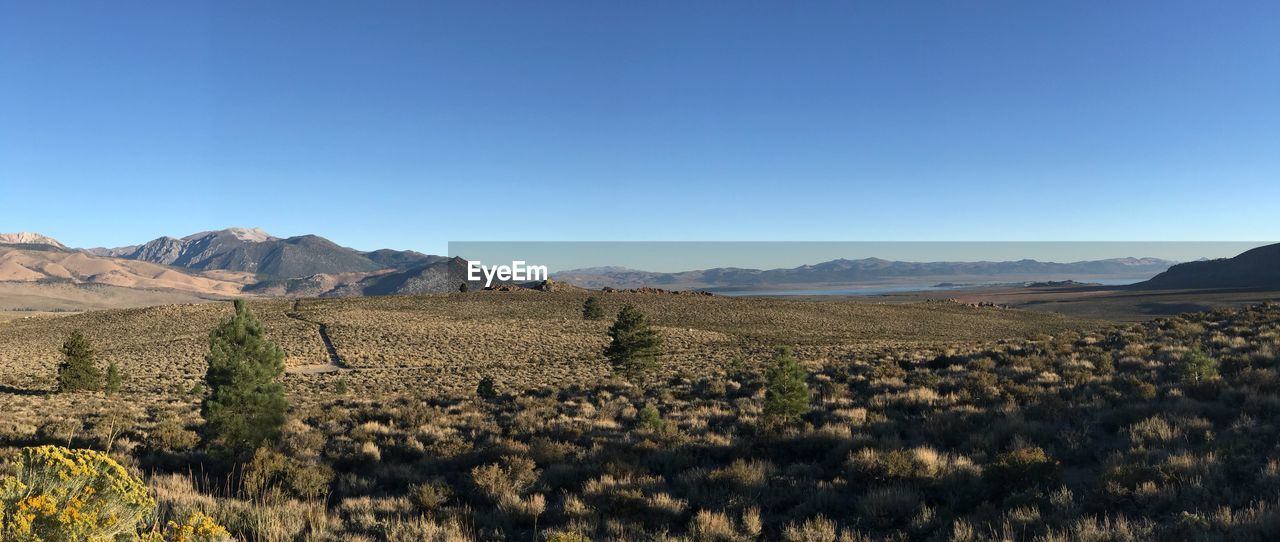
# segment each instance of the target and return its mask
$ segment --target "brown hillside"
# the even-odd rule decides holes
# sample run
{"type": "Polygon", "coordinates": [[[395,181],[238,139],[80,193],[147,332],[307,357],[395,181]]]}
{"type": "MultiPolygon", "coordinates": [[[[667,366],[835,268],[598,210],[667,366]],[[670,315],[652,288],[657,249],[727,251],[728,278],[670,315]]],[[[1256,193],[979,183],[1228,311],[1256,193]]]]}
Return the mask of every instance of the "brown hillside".
{"type": "Polygon", "coordinates": [[[168,289],[205,295],[237,295],[252,278],[248,273],[234,274],[221,271],[216,277],[184,272],[170,267],[146,262],[94,256],[85,253],[66,250],[48,246],[24,245],[20,246],[0,246],[0,282],[65,282],[73,284],[98,284],[139,289],[168,289]]]}

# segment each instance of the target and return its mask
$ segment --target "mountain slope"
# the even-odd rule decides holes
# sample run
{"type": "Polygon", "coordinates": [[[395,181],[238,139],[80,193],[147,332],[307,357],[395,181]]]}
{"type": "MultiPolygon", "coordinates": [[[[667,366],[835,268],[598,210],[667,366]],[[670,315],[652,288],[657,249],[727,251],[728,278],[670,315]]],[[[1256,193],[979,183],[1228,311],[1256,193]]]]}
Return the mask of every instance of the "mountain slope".
{"type": "Polygon", "coordinates": [[[179,239],[162,237],[134,248],[131,252],[120,254],[124,258],[200,270],[225,270],[247,272],[268,277],[297,277],[325,273],[359,272],[376,270],[382,267],[354,251],[317,236],[310,235],[281,239],[268,235],[260,230],[232,229],[199,233],[179,239]]]}
{"type": "Polygon", "coordinates": [[[443,258],[410,251],[380,250],[367,253],[344,247],[317,235],[305,235],[282,239],[270,235],[260,229],[231,228],[224,230],[197,233],[183,238],[162,237],[141,245],[116,249],[93,249],[93,253],[198,270],[225,270],[253,273],[267,280],[307,277],[319,274],[333,275],[370,272],[386,268],[403,269],[435,262],[443,258]]]}
{"type": "Polygon", "coordinates": [[[64,245],[55,239],[38,233],[30,232],[17,232],[15,233],[0,233],[0,244],[12,245],[19,244],[42,245],[48,245],[59,248],[66,248],[64,245]]]}
{"type": "Polygon", "coordinates": [[[1134,289],[1234,288],[1280,288],[1280,244],[1272,244],[1249,250],[1232,258],[1182,263],[1171,267],[1166,271],[1145,282],[1134,285],[1134,289]]]}
{"type": "Polygon", "coordinates": [[[444,256],[430,255],[410,250],[400,251],[389,249],[380,249],[373,251],[360,253],[365,257],[385,268],[398,269],[409,269],[448,260],[449,258],[444,256]]]}
{"type": "MultiPolygon", "coordinates": [[[[407,270],[367,278],[359,284],[360,295],[412,295],[430,293],[455,292],[466,279],[467,271],[467,261],[456,257],[407,270]]],[[[469,289],[479,289],[483,287],[483,281],[469,282],[469,289]]]]}
{"type": "Polygon", "coordinates": [[[245,292],[253,295],[303,297],[343,297],[397,295],[413,295],[456,292],[464,281],[470,289],[483,289],[483,281],[470,281],[466,280],[467,262],[460,258],[442,258],[420,266],[404,270],[385,270],[369,273],[317,274],[306,277],[264,280],[246,287],[245,292]]]}
{"type": "Polygon", "coordinates": [[[33,283],[95,284],[138,289],[168,289],[207,295],[237,295],[250,278],[246,275],[210,277],[152,263],[94,256],[88,253],[47,245],[0,245],[0,282],[33,283]]]}

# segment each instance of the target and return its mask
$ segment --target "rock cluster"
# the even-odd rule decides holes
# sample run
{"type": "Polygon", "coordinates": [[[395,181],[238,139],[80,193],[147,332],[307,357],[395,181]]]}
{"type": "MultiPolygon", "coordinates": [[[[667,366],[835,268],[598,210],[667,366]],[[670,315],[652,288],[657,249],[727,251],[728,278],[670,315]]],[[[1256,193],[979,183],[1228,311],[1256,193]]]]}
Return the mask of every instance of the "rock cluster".
{"type": "Polygon", "coordinates": [[[604,287],[601,291],[605,293],[626,293],[649,294],[693,295],[696,296],[712,296],[713,294],[709,292],[698,290],[667,290],[658,288],[646,287],[624,289],[620,289],[611,287],[604,287]]]}

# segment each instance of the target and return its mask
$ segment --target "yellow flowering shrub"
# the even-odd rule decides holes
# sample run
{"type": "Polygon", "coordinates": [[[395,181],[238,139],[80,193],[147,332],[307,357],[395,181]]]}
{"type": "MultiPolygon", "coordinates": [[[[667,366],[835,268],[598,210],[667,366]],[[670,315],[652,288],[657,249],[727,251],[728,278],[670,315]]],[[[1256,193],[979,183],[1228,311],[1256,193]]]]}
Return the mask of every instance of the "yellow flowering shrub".
{"type": "Polygon", "coordinates": [[[74,450],[53,446],[41,446],[22,450],[16,475],[4,482],[4,514],[1,541],[10,542],[76,540],[90,542],[110,542],[124,540],[137,531],[136,526],[155,509],[156,503],[142,483],[104,453],[88,450],[74,450]]]}
{"type": "Polygon", "coordinates": [[[139,542],[223,542],[231,539],[229,532],[212,518],[201,512],[192,512],[184,522],[169,521],[163,532],[153,532],[139,538],[139,542]]]}
{"type": "Polygon", "coordinates": [[[141,482],[106,454],[91,450],[74,450],[52,445],[22,449],[15,476],[0,478],[0,542],[130,542],[139,540],[173,542],[210,542],[230,539],[227,531],[202,514],[194,514],[184,523],[170,522],[163,533],[138,534],[156,510],[156,502],[141,482]]]}

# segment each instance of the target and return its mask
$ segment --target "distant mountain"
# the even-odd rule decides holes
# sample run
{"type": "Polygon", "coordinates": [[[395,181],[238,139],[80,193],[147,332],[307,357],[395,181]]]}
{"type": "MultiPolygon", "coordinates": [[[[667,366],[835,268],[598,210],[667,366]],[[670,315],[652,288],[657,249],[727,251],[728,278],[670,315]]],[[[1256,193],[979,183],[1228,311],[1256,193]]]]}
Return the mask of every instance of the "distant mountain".
{"type": "Polygon", "coordinates": [[[1229,259],[1203,260],[1178,264],[1147,281],[1131,286],[1136,289],[1237,288],[1280,288],[1280,244],[1273,244],[1252,249],[1229,259]]]}
{"type": "Polygon", "coordinates": [[[92,253],[204,271],[217,269],[252,273],[266,279],[308,277],[318,274],[334,274],[370,272],[388,268],[401,269],[434,262],[436,257],[409,251],[382,250],[371,252],[362,252],[341,246],[317,235],[305,235],[282,239],[271,235],[260,229],[232,228],[223,230],[197,233],[183,238],[162,237],[141,245],[111,249],[93,249],[92,253]]]}
{"type": "Polygon", "coordinates": [[[648,286],[675,288],[761,288],[786,285],[850,284],[909,278],[971,277],[1037,279],[1096,276],[1121,276],[1139,278],[1156,274],[1169,268],[1174,262],[1153,258],[1123,258],[1065,263],[1041,262],[1029,259],[999,262],[907,262],[867,258],[854,260],[840,259],[792,268],[767,270],[734,268],[721,268],[673,273],[661,273],[612,268],[592,268],[554,273],[554,278],[574,285],[593,288],[608,286],[630,288],[648,286]]]}
{"type": "Polygon", "coordinates": [[[467,281],[467,261],[456,257],[408,270],[370,277],[361,283],[361,295],[410,295],[458,291],[462,282],[468,282],[469,289],[483,289],[483,281],[467,281]]]}
{"type": "Polygon", "coordinates": [[[244,290],[245,294],[276,297],[344,297],[361,295],[362,290],[358,285],[364,280],[376,275],[392,271],[388,270],[381,273],[377,272],[370,273],[319,274],[304,277],[277,279],[265,279],[246,286],[244,290]]]}
{"type": "Polygon", "coordinates": [[[0,233],[0,244],[13,245],[20,244],[43,245],[47,245],[59,248],[65,248],[64,245],[55,239],[38,233],[30,232],[18,232],[16,233],[0,233]]]}
{"type": "Polygon", "coordinates": [[[456,292],[465,281],[470,289],[483,290],[483,281],[467,281],[467,260],[389,249],[365,252],[343,247],[313,234],[280,239],[260,229],[232,228],[223,230],[202,232],[181,238],[162,237],[143,244],[116,248],[72,249],[47,236],[33,233],[0,234],[0,301],[9,301],[61,308],[99,308],[120,302],[144,303],[148,300],[179,302],[236,296],[340,297],[378,295],[408,295],[456,292]]]}
{"type": "Polygon", "coordinates": [[[647,272],[621,266],[601,266],[576,269],[562,272],[566,274],[579,275],[613,275],[629,273],[647,273],[647,272]]]}
{"type": "Polygon", "coordinates": [[[403,270],[389,270],[371,273],[351,273],[340,275],[318,274],[306,277],[285,279],[265,280],[246,287],[244,292],[259,295],[302,297],[335,297],[426,294],[456,292],[465,281],[470,289],[479,290],[483,288],[483,281],[467,281],[467,261],[461,258],[447,258],[432,256],[430,263],[403,270]]]}
{"type": "Polygon", "coordinates": [[[103,285],[135,289],[165,289],[204,295],[234,295],[240,293],[242,286],[252,279],[248,274],[238,274],[221,271],[208,275],[146,262],[96,256],[46,243],[25,243],[21,244],[0,244],[0,282],[85,285],[103,285]]]}
{"type": "Polygon", "coordinates": [[[385,268],[400,269],[407,269],[449,260],[446,256],[429,255],[410,250],[404,251],[398,251],[390,249],[381,249],[373,251],[359,253],[367,258],[385,268]]]}

